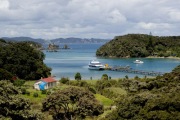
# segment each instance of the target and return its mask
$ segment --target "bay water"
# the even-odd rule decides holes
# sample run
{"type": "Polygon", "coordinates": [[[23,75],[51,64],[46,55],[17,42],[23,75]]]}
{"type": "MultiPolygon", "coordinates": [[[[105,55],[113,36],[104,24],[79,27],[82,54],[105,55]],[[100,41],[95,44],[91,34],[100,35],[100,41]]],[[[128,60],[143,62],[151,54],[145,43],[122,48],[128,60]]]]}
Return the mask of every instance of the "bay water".
{"type": "MultiPolygon", "coordinates": [[[[144,77],[144,75],[135,74],[131,73],[127,73],[115,71],[111,71],[105,70],[101,71],[95,70],[90,70],[88,69],[88,65],[91,60],[97,60],[101,62],[103,64],[107,64],[110,66],[129,66],[133,69],[148,71],[152,71],[161,72],[165,73],[170,72],[177,66],[180,65],[180,59],[161,58],[104,58],[96,57],[96,50],[104,43],[82,43],[80,44],[69,44],[67,45],[71,48],[69,49],[61,49],[57,52],[50,52],[44,51],[46,57],[44,61],[44,62],[47,66],[52,68],[52,74],[54,77],[55,75],[57,80],[61,79],[63,77],[67,77],[71,80],[74,80],[74,76],[78,71],[81,75],[83,80],[90,80],[90,78],[95,79],[100,79],[103,74],[106,74],[112,78],[123,78],[127,75],[130,79],[136,76],[140,77],[144,77]],[[137,59],[141,60],[145,62],[142,64],[136,64],[132,63],[137,59]]],[[[64,46],[63,43],[62,46],[64,46]]]]}

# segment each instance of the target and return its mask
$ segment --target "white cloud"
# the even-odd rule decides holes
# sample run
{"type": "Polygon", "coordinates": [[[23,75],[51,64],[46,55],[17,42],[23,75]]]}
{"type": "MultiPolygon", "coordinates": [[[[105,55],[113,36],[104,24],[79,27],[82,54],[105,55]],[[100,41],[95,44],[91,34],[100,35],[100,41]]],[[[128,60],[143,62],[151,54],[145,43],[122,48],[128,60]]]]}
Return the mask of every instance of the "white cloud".
{"type": "Polygon", "coordinates": [[[169,12],[169,16],[171,20],[171,21],[178,22],[179,24],[180,20],[180,10],[175,9],[169,12]]]}
{"type": "Polygon", "coordinates": [[[148,34],[150,31],[156,35],[179,35],[178,31],[180,26],[180,1],[162,0],[122,0],[92,0],[88,1],[82,0],[0,0],[0,37],[9,36],[9,37],[16,36],[27,36],[37,38],[41,37],[47,39],[61,37],[85,37],[92,38],[90,37],[103,38],[112,38],[117,35],[121,35],[129,33],[144,33],[148,34]]]}
{"type": "Polygon", "coordinates": [[[9,1],[7,0],[0,0],[0,9],[8,9],[9,7],[9,1]]]}
{"type": "Polygon", "coordinates": [[[171,25],[166,23],[149,23],[141,22],[137,24],[137,26],[143,29],[155,30],[156,29],[166,29],[171,28],[171,25]]]}
{"type": "Polygon", "coordinates": [[[115,9],[117,10],[114,10],[110,13],[108,17],[108,21],[111,23],[116,23],[114,24],[118,23],[117,24],[119,23],[121,24],[125,22],[126,22],[126,17],[122,14],[121,14],[119,10],[115,9]]]}

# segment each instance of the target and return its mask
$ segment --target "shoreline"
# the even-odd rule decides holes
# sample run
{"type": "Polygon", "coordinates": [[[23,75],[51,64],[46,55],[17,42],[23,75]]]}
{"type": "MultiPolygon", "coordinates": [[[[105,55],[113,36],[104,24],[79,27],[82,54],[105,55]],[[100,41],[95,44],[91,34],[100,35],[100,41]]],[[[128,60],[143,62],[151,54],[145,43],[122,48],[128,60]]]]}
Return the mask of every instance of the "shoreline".
{"type": "Polygon", "coordinates": [[[163,57],[153,56],[149,56],[145,58],[160,58],[164,59],[162,58],[174,59],[180,60],[180,57],[175,57],[171,56],[167,57],[163,57]]]}
{"type": "MultiPolygon", "coordinates": [[[[172,59],[176,59],[180,60],[180,57],[172,57],[174,56],[164,57],[153,56],[150,56],[146,57],[134,57],[137,58],[165,58],[172,59]]],[[[130,56],[124,57],[113,57],[115,56],[103,57],[97,56],[95,57],[102,58],[112,58],[119,59],[124,58],[122,59],[131,58],[135,58],[133,57],[128,57],[130,56]]]]}

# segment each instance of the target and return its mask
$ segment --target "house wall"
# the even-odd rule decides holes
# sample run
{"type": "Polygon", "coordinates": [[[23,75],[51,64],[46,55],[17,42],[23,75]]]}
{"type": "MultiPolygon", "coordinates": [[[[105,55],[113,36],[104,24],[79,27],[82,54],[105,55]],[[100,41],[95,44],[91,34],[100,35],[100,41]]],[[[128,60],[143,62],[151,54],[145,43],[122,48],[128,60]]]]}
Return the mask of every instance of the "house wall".
{"type": "Polygon", "coordinates": [[[56,82],[52,82],[47,84],[46,83],[45,89],[48,89],[53,87],[56,86],[56,82]]]}
{"type": "Polygon", "coordinates": [[[38,90],[40,90],[39,85],[41,82],[38,82],[34,84],[34,88],[38,90]]]}

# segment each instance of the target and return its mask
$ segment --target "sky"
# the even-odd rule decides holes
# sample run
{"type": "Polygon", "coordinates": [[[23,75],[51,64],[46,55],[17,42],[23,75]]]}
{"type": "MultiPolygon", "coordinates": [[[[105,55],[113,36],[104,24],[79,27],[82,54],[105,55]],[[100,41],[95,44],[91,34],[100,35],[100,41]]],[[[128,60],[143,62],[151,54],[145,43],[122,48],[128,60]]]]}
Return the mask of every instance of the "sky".
{"type": "Polygon", "coordinates": [[[0,0],[0,37],[18,37],[23,36],[35,38],[51,39],[58,38],[78,37],[79,38],[96,38],[109,39],[122,35],[134,33],[147,34],[152,33],[152,35],[161,36],[180,36],[180,0],[0,0]]]}

